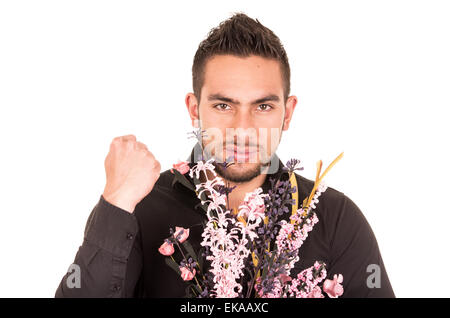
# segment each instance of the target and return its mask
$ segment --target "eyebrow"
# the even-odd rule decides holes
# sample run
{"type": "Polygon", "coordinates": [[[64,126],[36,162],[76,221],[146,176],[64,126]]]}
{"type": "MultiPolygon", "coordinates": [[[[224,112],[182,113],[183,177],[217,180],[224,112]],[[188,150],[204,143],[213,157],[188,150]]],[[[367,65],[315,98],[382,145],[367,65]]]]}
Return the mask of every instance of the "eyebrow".
{"type": "MultiPolygon", "coordinates": [[[[212,94],[208,95],[208,100],[211,101],[218,100],[229,103],[233,104],[240,105],[240,102],[231,98],[230,98],[218,93],[214,94],[212,94]]],[[[271,101],[279,102],[280,100],[279,96],[275,94],[270,94],[266,96],[253,101],[251,104],[258,104],[266,102],[271,101]]]]}

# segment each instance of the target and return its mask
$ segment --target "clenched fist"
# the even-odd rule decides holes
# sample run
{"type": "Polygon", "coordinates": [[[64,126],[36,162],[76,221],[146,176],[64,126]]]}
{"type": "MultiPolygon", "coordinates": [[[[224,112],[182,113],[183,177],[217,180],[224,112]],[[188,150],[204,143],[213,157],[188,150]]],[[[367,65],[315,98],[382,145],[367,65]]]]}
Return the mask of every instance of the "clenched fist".
{"type": "Polygon", "coordinates": [[[133,134],[114,138],[111,143],[109,152],[105,159],[106,183],[103,194],[104,199],[110,203],[123,209],[131,213],[134,211],[135,207],[152,189],[160,175],[161,165],[155,158],[151,152],[147,149],[146,145],[136,140],[133,134]]]}

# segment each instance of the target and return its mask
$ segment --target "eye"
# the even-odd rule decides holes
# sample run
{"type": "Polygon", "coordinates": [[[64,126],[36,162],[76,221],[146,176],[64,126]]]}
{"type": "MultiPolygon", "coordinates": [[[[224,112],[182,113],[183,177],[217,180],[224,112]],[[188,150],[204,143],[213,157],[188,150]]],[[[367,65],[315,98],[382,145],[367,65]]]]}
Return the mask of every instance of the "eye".
{"type": "Polygon", "coordinates": [[[271,105],[265,104],[261,104],[258,106],[258,110],[265,111],[270,111],[273,107],[271,105]]]}
{"type": "Polygon", "coordinates": [[[213,107],[219,110],[227,110],[231,109],[229,108],[230,106],[226,104],[223,103],[219,104],[218,104],[213,107]]]}

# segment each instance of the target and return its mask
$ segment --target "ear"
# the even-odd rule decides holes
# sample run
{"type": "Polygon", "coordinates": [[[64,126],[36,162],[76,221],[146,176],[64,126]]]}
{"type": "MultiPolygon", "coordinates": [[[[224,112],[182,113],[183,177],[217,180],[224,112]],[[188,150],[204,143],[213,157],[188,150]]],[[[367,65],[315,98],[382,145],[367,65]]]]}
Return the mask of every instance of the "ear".
{"type": "Polygon", "coordinates": [[[196,128],[199,128],[199,123],[198,104],[197,99],[193,93],[189,93],[186,95],[185,102],[192,122],[192,126],[196,128]]]}
{"type": "Polygon", "coordinates": [[[285,131],[288,130],[289,126],[291,120],[296,106],[298,101],[296,96],[289,96],[286,102],[285,112],[284,121],[284,126],[283,130],[285,131]]]}

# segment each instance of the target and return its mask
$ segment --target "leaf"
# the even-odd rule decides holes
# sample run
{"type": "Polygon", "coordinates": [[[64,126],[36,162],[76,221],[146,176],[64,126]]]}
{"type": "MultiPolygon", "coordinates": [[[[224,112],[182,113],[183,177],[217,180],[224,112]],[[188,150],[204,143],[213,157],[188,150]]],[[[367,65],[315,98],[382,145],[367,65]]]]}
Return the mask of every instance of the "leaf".
{"type": "Polygon", "coordinates": [[[172,181],[171,185],[173,188],[176,182],[177,182],[177,178],[175,176],[172,181]]]}
{"type": "Polygon", "coordinates": [[[181,275],[181,270],[180,272],[179,265],[171,258],[167,257],[165,260],[166,264],[170,267],[179,275],[181,275]]]}
{"type": "Polygon", "coordinates": [[[198,262],[197,256],[191,244],[186,240],[182,244],[185,248],[188,253],[193,259],[196,262],[198,262]]]}
{"type": "Polygon", "coordinates": [[[174,180],[176,180],[183,184],[186,187],[192,190],[193,191],[195,191],[195,189],[191,182],[182,174],[177,170],[176,169],[172,169],[173,172],[175,176],[174,180]]]}
{"type": "Polygon", "coordinates": [[[185,297],[188,298],[192,297],[190,296],[196,296],[191,292],[192,290],[191,288],[196,286],[194,284],[190,284],[186,287],[185,291],[186,293],[185,297]]]}
{"type": "Polygon", "coordinates": [[[209,212],[207,210],[207,207],[200,202],[201,203],[199,203],[195,206],[195,210],[199,205],[205,212],[209,212]]]}

